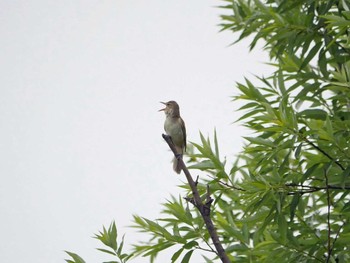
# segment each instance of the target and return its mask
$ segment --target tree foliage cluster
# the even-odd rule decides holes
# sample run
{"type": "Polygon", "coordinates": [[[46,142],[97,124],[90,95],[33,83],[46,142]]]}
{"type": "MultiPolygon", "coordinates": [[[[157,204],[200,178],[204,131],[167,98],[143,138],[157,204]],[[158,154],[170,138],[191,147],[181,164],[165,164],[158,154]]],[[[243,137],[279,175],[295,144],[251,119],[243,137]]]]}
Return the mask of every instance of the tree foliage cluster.
{"type": "MultiPolygon", "coordinates": [[[[239,94],[234,97],[234,101],[245,102],[239,110],[243,113],[238,121],[253,131],[255,136],[245,138],[247,143],[234,164],[228,164],[220,157],[216,133],[211,140],[201,135],[201,143],[193,143],[194,151],[189,157],[189,168],[201,174],[198,184],[198,191],[205,197],[208,185],[213,200],[211,215],[227,254],[232,262],[350,262],[350,54],[350,2],[346,0],[222,0],[222,30],[235,32],[234,36],[240,35],[235,42],[248,38],[250,42],[250,49],[254,49],[260,40],[270,57],[269,64],[276,70],[269,76],[260,77],[237,84],[239,94]]],[[[150,235],[150,240],[134,245],[134,250],[123,257],[147,256],[152,263],[161,251],[176,247],[170,262],[189,262],[193,253],[201,253],[206,262],[213,262],[218,259],[202,219],[196,209],[182,198],[172,198],[163,205],[162,218],[151,220],[134,215],[134,227],[150,235]]],[[[191,195],[188,185],[181,185],[191,195]]],[[[122,258],[113,262],[125,262],[122,258]]]]}

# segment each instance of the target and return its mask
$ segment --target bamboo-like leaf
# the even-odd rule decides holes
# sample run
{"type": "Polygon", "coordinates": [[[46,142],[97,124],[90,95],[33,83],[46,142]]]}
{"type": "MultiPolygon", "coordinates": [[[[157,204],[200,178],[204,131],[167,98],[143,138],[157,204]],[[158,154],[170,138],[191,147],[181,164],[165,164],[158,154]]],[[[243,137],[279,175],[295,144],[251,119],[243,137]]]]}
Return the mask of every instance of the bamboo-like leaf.
{"type": "Polygon", "coordinates": [[[294,155],[296,159],[299,159],[303,144],[304,143],[300,143],[297,147],[295,151],[294,155]]]}
{"type": "Polygon", "coordinates": [[[275,145],[272,141],[265,139],[264,139],[260,137],[244,137],[245,139],[254,144],[267,146],[270,147],[275,147],[275,145]]]}
{"type": "Polygon", "coordinates": [[[215,151],[215,155],[217,159],[220,159],[219,150],[218,142],[217,137],[216,128],[214,131],[214,141],[215,151]]]}
{"type": "Polygon", "coordinates": [[[122,253],[123,248],[124,244],[125,233],[122,237],[122,239],[117,250],[117,254],[119,255],[123,254],[122,253]]]}
{"type": "Polygon", "coordinates": [[[190,251],[186,253],[181,262],[182,263],[188,263],[191,257],[194,250],[190,250],[190,251]]]}
{"type": "Polygon", "coordinates": [[[309,63],[315,56],[322,46],[322,42],[320,40],[319,42],[315,44],[315,46],[311,49],[306,57],[303,61],[300,67],[300,70],[305,69],[303,68],[309,64],[309,63]]]}
{"type": "Polygon", "coordinates": [[[282,96],[286,96],[287,93],[286,90],[284,82],[284,76],[281,70],[278,73],[278,86],[282,94],[282,96]]]}
{"type": "Polygon", "coordinates": [[[278,227],[281,240],[282,244],[286,244],[287,240],[287,223],[285,217],[282,213],[280,213],[278,219],[278,227]]]}
{"type": "Polygon", "coordinates": [[[74,261],[68,260],[65,261],[69,263],[71,262],[76,263],[85,263],[85,261],[78,255],[72,252],[66,251],[65,251],[73,260],[74,261]]]}
{"type": "Polygon", "coordinates": [[[114,256],[117,255],[114,251],[106,250],[108,249],[97,248],[97,250],[98,250],[105,253],[110,254],[114,256]]]}
{"type": "Polygon", "coordinates": [[[308,109],[306,110],[301,111],[303,112],[298,113],[298,116],[300,116],[304,118],[310,119],[321,120],[326,120],[328,114],[323,110],[321,109],[308,109]]]}
{"type": "Polygon", "coordinates": [[[179,250],[175,252],[171,258],[171,262],[173,263],[176,262],[176,261],[180,256],[184,249],[185,248],[180,248],[179,250]]]}
{"type": "Polygon", "coordinates": [[[184,245],[183,248],[188,249],[190,249],[198,246],[198,242],[193,240],[189,242],[184,245]]]}
{"type": "Polygon", "coordinates": [[[290,221],[292,222],[294,218],[296,209],[298,205],[300,198],[300,194],[295,194],[293,197],[293,198],[290,204],[290,221]]]}

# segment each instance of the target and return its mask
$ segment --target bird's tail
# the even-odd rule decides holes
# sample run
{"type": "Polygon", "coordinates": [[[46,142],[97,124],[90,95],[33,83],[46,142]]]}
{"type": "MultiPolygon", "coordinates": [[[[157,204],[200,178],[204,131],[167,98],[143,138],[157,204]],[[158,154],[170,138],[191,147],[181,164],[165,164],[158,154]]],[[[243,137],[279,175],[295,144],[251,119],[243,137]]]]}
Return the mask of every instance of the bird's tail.
{"type": "MultiPolygon", "coordinates": [[[[177,158],[176,157],[174,157],[173,162],[173,170],[178,174],[180,174],[182,169],[182,168],[177,158]]],[[[176,151],[180,156],[178,158],[182,158],[183,153],[183,149],[180,147],[175,146],[176,150],[176,151]]]]}
{"type": "Polygon", "coordinates": [[[182,169],[182,168],[177,158],[175,157],[174,156],[173,163],[173,170],[178,174],[180,174],[182,169]]]}

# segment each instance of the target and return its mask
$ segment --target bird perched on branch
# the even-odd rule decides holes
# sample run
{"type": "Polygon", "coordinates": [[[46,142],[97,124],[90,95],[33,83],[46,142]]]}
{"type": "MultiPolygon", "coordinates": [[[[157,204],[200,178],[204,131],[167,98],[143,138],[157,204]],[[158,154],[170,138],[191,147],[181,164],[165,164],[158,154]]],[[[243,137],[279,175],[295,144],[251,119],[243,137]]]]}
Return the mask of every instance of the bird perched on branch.
{"type": "Polygon", "coordinates": [[[165,132],[170,136],[175,147],[178,155],[173,160],[173,168],[176,173],[180,174],[181,170],[181,167],[178,162],[177,158],[182,156],[186,148],[186,131],[185,124],[183,120],[180,115],[179,105],[174,101],[167,102],[160,102],[167,107],[158,111],[165,111],[166,119],[164,125],[165,132]]]}

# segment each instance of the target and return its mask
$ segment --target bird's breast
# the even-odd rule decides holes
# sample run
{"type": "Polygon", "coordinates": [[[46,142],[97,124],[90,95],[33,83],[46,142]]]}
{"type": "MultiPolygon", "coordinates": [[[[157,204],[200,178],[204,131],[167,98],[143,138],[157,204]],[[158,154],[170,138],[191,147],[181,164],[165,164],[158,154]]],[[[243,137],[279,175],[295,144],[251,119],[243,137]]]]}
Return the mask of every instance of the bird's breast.
{"type": "Polygon", "coordinates": [[[164,128],[167,134],[171,136],[175,144],[179,145],[183,144],[184,137],[182,128],[180,120],[177,117],[176,119],[172,118],[166,118],[164,125],[164,128]]]}

